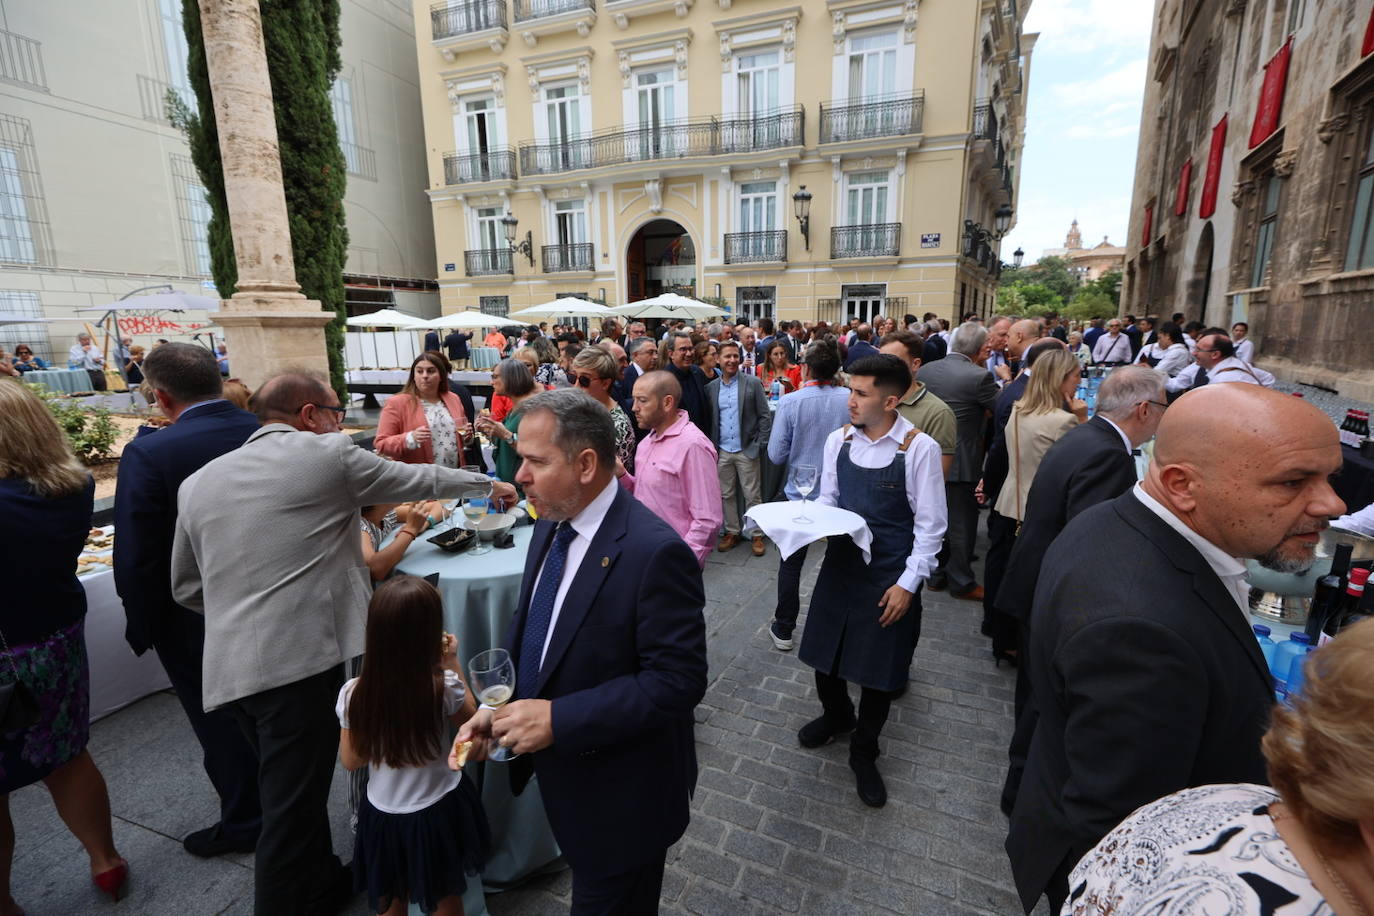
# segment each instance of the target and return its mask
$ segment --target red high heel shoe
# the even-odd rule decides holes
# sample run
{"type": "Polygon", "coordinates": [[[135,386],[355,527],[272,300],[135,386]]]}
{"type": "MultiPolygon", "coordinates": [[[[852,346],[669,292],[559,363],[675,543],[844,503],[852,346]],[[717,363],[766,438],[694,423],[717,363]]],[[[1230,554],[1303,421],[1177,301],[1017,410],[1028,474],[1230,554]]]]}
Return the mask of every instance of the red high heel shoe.
{"type": "Polygon", "coordinates": [[[102,891],[111,897],[113,901],[118,902],[127,892],[129,869],[127,861],[111,869],[92,876],[93,883],[102,891]]]}

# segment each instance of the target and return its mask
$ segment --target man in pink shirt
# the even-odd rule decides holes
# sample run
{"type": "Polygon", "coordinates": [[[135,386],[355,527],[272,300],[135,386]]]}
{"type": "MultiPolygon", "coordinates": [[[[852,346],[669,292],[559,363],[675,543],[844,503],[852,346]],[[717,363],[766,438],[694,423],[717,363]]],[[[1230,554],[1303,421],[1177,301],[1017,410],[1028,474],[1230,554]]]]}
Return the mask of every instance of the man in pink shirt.
{"type": "Polygon", "coordinates": [[[635,460],[638,477],[629,474],[618,464],[617,475],[623,486],[676,531],[693,551],[703,569],[722,524],[722,502],[717,467],[717,454],[709,439],[694,425],[686,412],[679,409],[681,388],[676,378],[660,369],[643,375],[633,384],[633,412],[640,427],[651,433],[638,444],[635,460]]]}

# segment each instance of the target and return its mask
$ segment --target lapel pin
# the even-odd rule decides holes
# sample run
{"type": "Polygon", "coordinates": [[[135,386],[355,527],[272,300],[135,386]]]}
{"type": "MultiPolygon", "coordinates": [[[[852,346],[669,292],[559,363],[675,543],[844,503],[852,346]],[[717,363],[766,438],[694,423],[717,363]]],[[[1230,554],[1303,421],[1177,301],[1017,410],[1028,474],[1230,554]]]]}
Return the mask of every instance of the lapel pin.
{"type": "Polygon", "coordinates": [[[610,563],[609,557],[603,556],[601,560],[601,564],[603,568],[608,567],[610,563]]]}

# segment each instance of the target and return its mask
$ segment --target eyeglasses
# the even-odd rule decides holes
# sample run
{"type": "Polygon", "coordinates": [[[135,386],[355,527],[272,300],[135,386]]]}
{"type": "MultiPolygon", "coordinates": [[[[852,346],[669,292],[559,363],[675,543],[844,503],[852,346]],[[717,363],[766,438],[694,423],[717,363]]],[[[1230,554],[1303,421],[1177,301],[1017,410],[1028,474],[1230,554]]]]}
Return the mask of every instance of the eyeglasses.
{"type": "Polygon", "coordinates": [[[334,412],[338,417],[342,418],[346,413],[346,408],[343,407],[333,406],[311,402],[303,406],[311,406],[317,409],[326,410],[334,412]]]}
{"type": "Polygon", "coordinates": [[[1169,405],[1167,402],[1160,402],[1152,400],[1146,400],[1139,403],[1154,405],[1160,407],[1163,409],[1167,409],[1169,405]]]}
{"type": "Polygon", "coordinates": [[[1195,352],[1214,353],[1219,351],[1214,348],[1204,348],[1199,346],[1195,348],[1195,352]]]}
{"type": "Polygon", "coordinates": [[[593,383],[601,380],[600,377],[594,377],[583,375],[575,375],[573,378],[573,382],[578,386],[585,388],[589,388],[593,383]]]}

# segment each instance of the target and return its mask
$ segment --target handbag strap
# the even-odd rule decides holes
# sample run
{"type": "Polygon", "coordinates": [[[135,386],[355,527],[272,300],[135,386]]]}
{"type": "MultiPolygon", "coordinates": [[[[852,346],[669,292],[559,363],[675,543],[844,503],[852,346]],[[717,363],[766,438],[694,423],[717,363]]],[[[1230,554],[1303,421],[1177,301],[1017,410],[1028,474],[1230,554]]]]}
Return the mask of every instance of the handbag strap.
{"type": "Polygon", "coordinates": [[[1012,422],[1013,427],[1016,481],[1016,501],[1018,524],[1022,515],[1020,458],[1019,435],[1019,418],[1020,414],[1019,405],[1013,408],[1012,422]]]}

